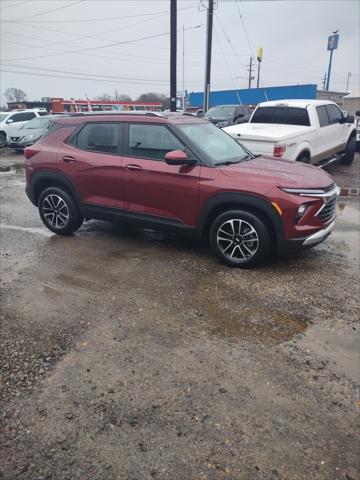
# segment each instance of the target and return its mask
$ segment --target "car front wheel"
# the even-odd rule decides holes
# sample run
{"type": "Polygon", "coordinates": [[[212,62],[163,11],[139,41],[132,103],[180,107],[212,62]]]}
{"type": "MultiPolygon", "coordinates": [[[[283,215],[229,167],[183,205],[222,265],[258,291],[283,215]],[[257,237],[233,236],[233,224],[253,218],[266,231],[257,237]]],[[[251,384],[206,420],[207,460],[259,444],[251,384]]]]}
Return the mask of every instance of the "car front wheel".
{"type": "Polygon", "coordinates": [[[261,262],[269,255],[271,247],[271,236],[268,228],[264,221],[258,216],[250,212],[243,210],[233,210],[220,214],[213,222],[210,231],[210,242],[213,252],[225,263],[233,267],[243,267],[261,262]]]}
{"type": "Polygon", "coordinates": [[[38,205],[40,216],[44,224],[47,228],[55,233],[62,235],[67,235],[71,234],[81,226],[83,222],[83,218],[80,214],[74,200],[68,192],[58,187],[49,187],[40,194],[38,205]]]}
{"type": "Polygon", "coordinates": [[[2,148],[6,146],[6,134],[4,132],[0,132],[0,148],[2,148]]]}
{"type": "Polygon", "coordinates": [[[347,143],[344,155],[341,160],[341,164],[349,165],[353,162],[355,154],[356,148],[356,141],[355,137],[351,137],[347,143]]]}

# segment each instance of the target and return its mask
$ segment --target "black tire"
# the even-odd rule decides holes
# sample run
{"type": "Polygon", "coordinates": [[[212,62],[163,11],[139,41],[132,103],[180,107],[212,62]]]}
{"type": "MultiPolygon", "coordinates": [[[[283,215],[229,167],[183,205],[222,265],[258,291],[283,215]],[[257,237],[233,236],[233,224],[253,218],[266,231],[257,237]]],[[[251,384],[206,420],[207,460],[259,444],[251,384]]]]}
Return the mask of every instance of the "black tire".
{"type": "Polygon", "coordinates": [[[345,165],[349,165],[353,162],[355,154],[356,148],[356,140],[354,136],[349,139],[345,149],[344,155],[341,160],[341,163],[345,165]]]}
{"type": "Polygon", "coordinates": [[[219,215],[213,222],[210,229],[210,244],[212,249],[216,256],[226,264],[233,267],[244,267],[260,263],[266,259],[270,252],[272,244],[269,228],[264,221],[258,216],[245,210],[230,210],[219,215]],[[237,230],[241,232],[236,235],[237,230]]]}
{"type": "Polygon", "coordinates": [[[49,187],[42,192],[39,198],[38,205],[40,217],[46,227],[55,233],[61,235],[69,235],[76,231],[83,223],[83,218],[80,214],[73,198],[67,191],[57,187],[49,187]]]}
{"type": "Polygon", "coordinates": [[[6,133],[4,132],[0,132],[0,148],[2,148],[6,146],[6,133]]]}
{"type": "Polygon", "coordinates": [[[296,160],[298,162],[303,163],[310,164],[310,157],[309,153],[305,152],[301,152],[303,153],[300,153],[296,160]]]}

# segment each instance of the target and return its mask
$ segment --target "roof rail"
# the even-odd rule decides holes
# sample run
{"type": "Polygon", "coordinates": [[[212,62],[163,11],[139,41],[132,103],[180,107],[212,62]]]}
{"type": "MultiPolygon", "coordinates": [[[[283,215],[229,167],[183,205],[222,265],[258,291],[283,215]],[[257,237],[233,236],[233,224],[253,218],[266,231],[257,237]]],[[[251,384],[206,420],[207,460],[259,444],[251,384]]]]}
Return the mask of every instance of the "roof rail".
{"type": "Polygon", "coordinates": [[[132,111],[99,111],[97,112],[79,112],[71,113],[70,116],[73,117],[84,116],[88,116],[95,115],[93,116],[102,115],[137,115],[152,116],[165,117],[167,116],[161,113],[162,112],[132,111]]]}

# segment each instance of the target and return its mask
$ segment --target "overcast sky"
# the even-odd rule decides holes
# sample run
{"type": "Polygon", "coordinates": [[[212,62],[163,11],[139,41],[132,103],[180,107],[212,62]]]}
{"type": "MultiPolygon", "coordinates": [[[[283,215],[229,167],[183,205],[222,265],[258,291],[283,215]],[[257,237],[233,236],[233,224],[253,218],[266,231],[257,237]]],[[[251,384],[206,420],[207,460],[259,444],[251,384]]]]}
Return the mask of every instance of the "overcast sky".
{"type": "MultiPolygon", "coordinates": [[[[23,89],[32,101],[44,97],[93,98],[104,93],[114,94],[115,89],[134,98],[144,92],[152,91],[169,94],[169,18],[170,0],[69,0],[1,0],[1,68],[0,85],[1,95],[9,86],[23,89]]],[[[247,66],[250,55],[256,56],[257,48],[261,46],[264,52],[261,76],[261,86],[287,85],[309,83],[320,84],[328,65],[327,37],[334,30],[340,29],[339,49],[334,52],[333,69],[330,88],[345,91],[348,73],[351,72],[349,91],[359,89],[360,2],[348,0],[304,1],[240,1],[219,0],[214,19],[212,77],[211,90],[239,88],[247,88],[247,66]]],[[[183,82],[183,25],[185,29],[185,87],[189,92],[202,90],[204,78],[206,23],[206,10],[200,7],[200,0],[178,0],[178,91],[182,90],[183,82]]]]}

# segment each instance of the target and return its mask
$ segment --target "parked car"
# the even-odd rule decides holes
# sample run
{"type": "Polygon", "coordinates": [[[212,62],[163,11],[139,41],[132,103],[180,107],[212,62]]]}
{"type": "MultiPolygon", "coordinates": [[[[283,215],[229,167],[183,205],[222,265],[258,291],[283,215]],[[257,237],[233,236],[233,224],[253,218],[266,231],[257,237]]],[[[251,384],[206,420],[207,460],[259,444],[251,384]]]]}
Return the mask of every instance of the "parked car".
{"type": "Polygon", "coordinates": [[[40,109],[31,109],[17,110],[9,112],[0,112],[0,148],[5,146],[7,141],[8,136],[12,135],[13,132],[22,126],[27,122],[33,118],[41,116],[48,115],[48,112],[44,109],[38,108],[40,109]]]}
{"type": "Polygon", "coordinates": [[[36,117],[26,123],[18,129],[11,133],[7,138],[6,145],[10,148],[20,151],[29,146],[35,143],[40,137],[46,133],[48,129],[51,124],[51,121],[59,117],[56,115],[48,115],[46,116],[36,117]]]}
{"type": "Polygon", "coordinates": [[[353,116],[344,114],[336,104],[330,101],[310,100],[286,100],[260,103],[251,116],[249,123],[241,125],[234,125],[224,130],[254,153],[299,161],[305,163],[319,164],[323,165],[339,159],[345,164],[351,164],[354,158],[356,129],[353,116]]]}
{"type": "Polygon", "coordinates": [[[355,112],[355,116],[356,132],[356,147],[357,151],[360,151],[360,110],[359,110],[355,112]]]}
{"type": "Polygon", "coordinates": [[[249,107],[244,105],[219,105],[211,108],[205,113],[204,117],[219,127],[223,128],[231,125],[243,123],[248,122],[251,116],[251,111],[249,107]]]}
{"type": "Polygon", "coordinates": [[[85,219],[120,220],[143,227],[170,230],[208,239],[215,254],[228,265],[240,267],[265,260],[272,248],[284,253],[315,245],[323,241],[333,229],[336,203],[339,192],[331,177],[324,171],[311,166],[277,159],[256,157],[223,131],[206,120],[189,115],[148,113],[140,115],[118,113],[105,115],[80,114],[56,119],[46,134],[32,146],[25,149],[26,165],[26,192],[33,204],[38,207],[41,220],[53,232],[63,235],[70,235],[79,228],[85,219]]]}

